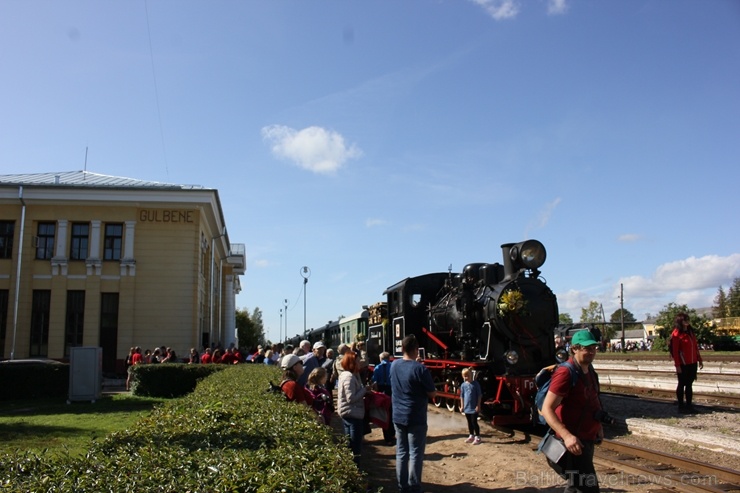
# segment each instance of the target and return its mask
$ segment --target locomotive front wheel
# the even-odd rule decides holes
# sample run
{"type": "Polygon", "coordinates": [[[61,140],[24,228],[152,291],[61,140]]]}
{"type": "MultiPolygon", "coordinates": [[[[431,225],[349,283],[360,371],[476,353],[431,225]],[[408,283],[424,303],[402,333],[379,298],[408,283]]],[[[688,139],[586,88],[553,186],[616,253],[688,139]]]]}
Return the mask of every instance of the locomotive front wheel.
{"type": "MultiPolygon", "coordinates": [[[[440,408],[444,400],[439,396],[435,396],[432,401],[435,406],[436,407],[440,408]]],[[[442,381],[438,378],[434,378],[435,387],[438,391],[442,389],[443,387],[442,381]]]]}
{"type": "MultiPolygon", "coordinates": [[[[447,409],[451,412],[455,412],[458,407],[459,402],[457,398],[446,398],[445,402],[447,409]]],[[[451,384],[448,388],[448,392],[452,393],[457,395],[458,391],[457,386],[451,384]]]]}

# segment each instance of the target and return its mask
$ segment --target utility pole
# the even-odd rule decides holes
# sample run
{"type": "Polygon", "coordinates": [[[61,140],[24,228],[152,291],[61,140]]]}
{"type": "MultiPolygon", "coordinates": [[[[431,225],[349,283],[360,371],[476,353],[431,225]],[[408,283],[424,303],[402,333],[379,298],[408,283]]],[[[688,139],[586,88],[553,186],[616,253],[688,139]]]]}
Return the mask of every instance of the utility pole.
{"type": "Polygon", "coordinates": [[[624,317],[624,304],[623,285],[624,284],[620,283],[620,310],[621,332],[621,348],[622,352],[626,352],[625,338],[624,317]]]}

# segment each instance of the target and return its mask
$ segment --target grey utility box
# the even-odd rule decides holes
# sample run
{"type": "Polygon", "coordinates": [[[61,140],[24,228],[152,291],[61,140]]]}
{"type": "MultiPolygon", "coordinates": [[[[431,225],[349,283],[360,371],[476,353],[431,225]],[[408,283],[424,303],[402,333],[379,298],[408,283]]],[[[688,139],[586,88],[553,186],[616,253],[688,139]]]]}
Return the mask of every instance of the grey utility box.
{"type": "Polygon", "coordinates": [[[74,347],[70,349],[70,370],[68,403],[75,401],[89,401],[94,402],[101,397],[102,387],[102,348],[98,347],[74,347]]]}

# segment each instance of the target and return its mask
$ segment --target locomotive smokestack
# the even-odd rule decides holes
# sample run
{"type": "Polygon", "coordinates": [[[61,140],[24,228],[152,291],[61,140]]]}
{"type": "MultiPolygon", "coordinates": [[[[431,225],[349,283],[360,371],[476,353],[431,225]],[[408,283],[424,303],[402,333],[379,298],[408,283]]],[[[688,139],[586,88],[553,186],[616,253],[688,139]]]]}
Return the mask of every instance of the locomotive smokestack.
{"type": "Polygon", "coordinates": [[[514,265],[513,259],[511,257],[511,249],[516,243],[507,243],[502,245],[501,245],[504,264],[504,279],[511,279],[514,275],[516,271],[514,265]]]}

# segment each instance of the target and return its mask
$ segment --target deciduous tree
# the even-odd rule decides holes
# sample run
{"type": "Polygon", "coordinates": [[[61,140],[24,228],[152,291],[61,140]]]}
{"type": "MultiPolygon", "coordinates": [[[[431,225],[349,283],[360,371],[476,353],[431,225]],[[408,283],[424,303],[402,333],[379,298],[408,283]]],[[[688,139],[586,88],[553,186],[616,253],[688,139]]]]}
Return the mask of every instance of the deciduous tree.
{"type": "Polygon", "coordinates": [[[238,342],[239,346],[247,349],[256,347],[258,344],[265,345],[265,340],[262,313],[259,308],[255,308],[250,316],[249,309],[236,309],[236,321],[238,342]]]}
{"type": "Polygon", "coordinates": [[[567,324],[573,324],[573,320],[570,314],[566,313],[560,313],[559,316],[559,323],[564,325],[567,324]]]}
{"type": "Polygon", "coordinates": [[[695,309],[689,309],[687,305],[680,305],[673,303],[668,303],[659,313],[656,320],[656,324],[659,336],[665,340],[670,336],[673,330],[673,323],[677,314],[683,312],[689,316],[690,323],[696,334],[697,340],[701,343],[711,343],[714,338],[714,326],[708,318],[703,315],[699,316],[695,309]]]}
{"type": "Polygon", "coordinates": [[[582,308],[580,320],[581,323],[594,323],[603,322],[603,318],[602,314],[601,305],[596,301],[590,301],[588,307],[582,308]]]}

